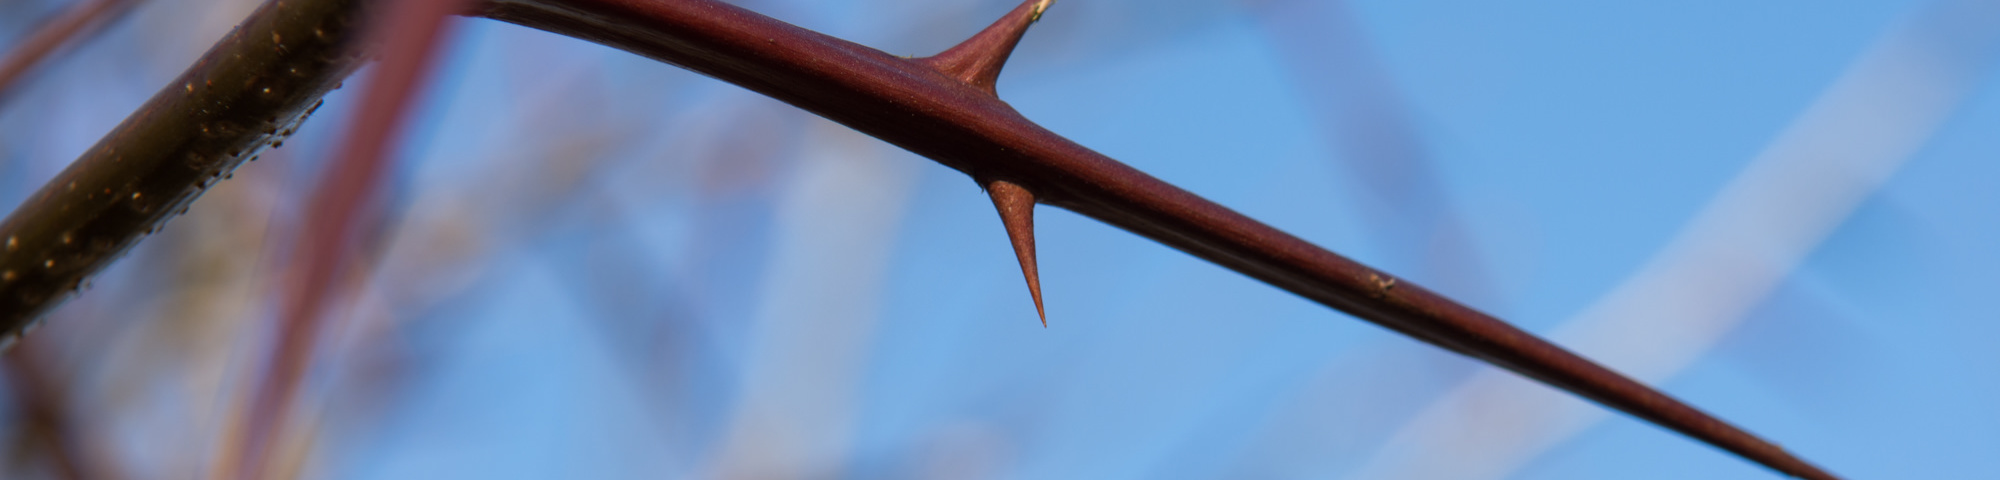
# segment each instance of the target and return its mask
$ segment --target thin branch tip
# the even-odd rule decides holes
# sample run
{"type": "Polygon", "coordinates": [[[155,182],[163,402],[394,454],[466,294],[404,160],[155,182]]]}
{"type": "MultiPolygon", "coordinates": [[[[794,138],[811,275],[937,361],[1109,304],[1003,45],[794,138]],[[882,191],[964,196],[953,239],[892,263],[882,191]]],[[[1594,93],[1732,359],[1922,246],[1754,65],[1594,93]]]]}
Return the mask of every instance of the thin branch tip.
{"type": "Polygon", "coordinates": [[[1014,49],[1029,27],[1038,21],[1054,0],[1026,0],[1013,10],[970,38],[934,56],[916,60],[943,74],[997,97],[996,85],[998,76],[1014,49]]]}
{"type": "Polygon", "coordinates": [[[1033,210],[1036,202],[1035,195],[1027,189],[1015,183],[1003,180],[985,182],[988,193],[997,209],[1021,267],[1038,314],[1045,329],[1047,324],[1039,280],[1033,228],[1033,210]]]}

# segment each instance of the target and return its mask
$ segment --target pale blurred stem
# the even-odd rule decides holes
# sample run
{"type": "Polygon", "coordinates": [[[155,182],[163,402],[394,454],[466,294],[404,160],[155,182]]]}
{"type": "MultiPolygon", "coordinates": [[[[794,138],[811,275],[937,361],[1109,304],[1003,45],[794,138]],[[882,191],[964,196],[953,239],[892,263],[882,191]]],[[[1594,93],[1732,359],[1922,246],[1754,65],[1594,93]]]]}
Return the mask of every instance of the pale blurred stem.
{"type": "Polygon", "coordinates": [[[271,347],[267,369],[257,384],[240,434],[228,437],[241,445],[221,449],[225,454],[242,452],[234,467],[235,477],[253,480],[273,478],[272,457],[281,447],[314,352],[331,314],[342,293],[338,280],[345,276],[356,238],[369,216],[367,210],[379,190],[411,102],[430,69],[451,15],[467,0],[399,0],[385,5],[368,16],[367,37],[385,46],[377,67],[371,72],[367,88],[323,179],[307,207],[303,231],[295,238],[294,258],[280,310],[277,340],[271,347]]]}
{"type": "Polygon", "coordinates": [[[1376,207],[1365,210],[1378,245],[1392,246],[1440,282],[1449,282],[1461,298],[1491,291],[1482,258],[1471,244],[1464,218],[1454,205],[1406,101],[1370,47],[1346,0],[1265,0],[1253,6],[1280,57],[1320,125],[1329,150],[1337,153],[1336,161],[1355,177],[1353,198],[1376,207]]]}
{"type": "Polygon", "coordinates": [[[72,5],[52,18],[40,23],[40,27],[23,38],[16,47],[0,58],[0,105],[4,105],[16,86],[37,67],[44,64],[47,59],[65,47],[81,41],[98,32],[138,4],[138,0],[84,0],[81,4],[72,5]]]}
{"type": "Polygon", "coordinates": [[[65,384],[51,380],[59,376],[47,362],[43,350],[32,341],[8,351],[1,360],[12,387],[20,421],[26,426],[27,441],[37,443],[47,455],[51,471],[60,478],[68,480],[110,480],[117,477],[108,473],[112,466],[91,456],[89,440],[71,412],[70,398],[64,390],[65,384]]]}
{"type": "MultiPolygon", "coordinates": [[[[1035,125],[986,90],[944,74],[929,65],[809,31],[715,0],[525,0],[488,2],[478,8],[480,15],[614,46],[742,86],[841,123],[981,179],[1003,179],[1027,187],[1042,203],[1063,207],[1147,237],[1411,337],[1509,369],[1732,452],[1785,473],[1806,478],[1835,478],[1773,445],[1661,393],[1480,312],[1330,252],[1147,175],[1035,125]]],[[[284,25],[272,3],[259,10],[251,25],[217,46],[190,74],[185,98],[171,86],[0,226],[0,233],[21,236],[19,252],[9,251],[0,266],[23,276],[0,288],[0,327],[17,328],[46,311],[49,299],[71,287],[165,216],[163,212],[188,201],[243,148],[257,144],[251,115],[298,111],[325,89],[282,90],[283,102],[251,96],[260,82],[287,79],[293,88],[330,85],[352,68],[352,55],[307,63],[300,82],[277,60],[253,64],[229,58],[238,52],[268,59],[288,50],[245,46],[284,25]],[[127,209],[125,197],[137,185],[175,201],[127,209]],[[195,104],[194,96],[233,91],[233,102],[195,104]],[[236,66],[208,89],[214,63],[236,66]],[[145,141],[113,141],[134,131],[146,132],[145,141]],[[174,159],[194,159],[198,168],[175,168],[174,159]],[[144,169],[130,166],[134,156],[144,158],[144,169]]],[[[290,0],[282,10],[320,9],[304,18],[345,25],[353,3],[336,0],[290,0]]]]}

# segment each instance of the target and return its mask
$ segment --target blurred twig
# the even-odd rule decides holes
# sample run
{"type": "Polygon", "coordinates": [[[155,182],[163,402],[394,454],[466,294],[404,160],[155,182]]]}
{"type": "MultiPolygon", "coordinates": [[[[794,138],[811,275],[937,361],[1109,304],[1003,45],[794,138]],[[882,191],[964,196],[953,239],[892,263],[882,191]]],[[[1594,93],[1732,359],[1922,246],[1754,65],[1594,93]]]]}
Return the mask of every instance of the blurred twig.
{"type": "Polygon", "coordinates": [[[363,226],[407,115],[408,107],[425,80],[448,29],[449,16],[459,9],[464,0],[416,0],[391,3],[370,17],[370,34],[384,45],[382,58],[370,77],[368,87],[325,180],[321,183],[306,211],[307,220],[292,252],[295,259],[282,300],[277,334],[263,377],[258,381],[239,434],[229,438],[241,444],[224,448],[225,455],[242,453],[226,476],[254,480],[272,477],[271,455],[276,451],[285,430],[330,308],[341,297],[337,282],[344,270],[356,232],[363,226]]]}
{"type": "Polygon", "coordinates": [[[771,263],[763,275],[753,320],[753,346],[745,363],[739,404],[732,414],[709,477],[729,479],[807,478],[838,469],[847,454],[856,415],[852,406],[875,329],[883,280],[914,173],[898,163],[874,141],[830,124],[818,123],[808,151],[822,153],[805,158],[779,205],[771,263]]]}
{"type": "Polygon", "coordinates": [[[1336,161],[1352,174],[1355,197],[1376,241],[1459,299],[1489,300],[1493,293],[1480,256],[1446,186],[1438,176],[1434,158],[1403,95],[1372,50],[1345,0],[1263,0],[1252,4],[1294,80],[1319,121],[1322,139],[1336,154],[1336,161]]]}
{"type": "Polygon", "coordinates": [[[40,28],[26,36],[14,49],[0,57],[0,105],[4,105],[17,84],[51,55],[98,32],[138,4],[140,0],[85,0],[82,4],[73,5],[42,24],[40,28]]]}
{"type": "MultiPolygon", "coordinates": [[[[2000,43],[2000,1],[1945,1],[1932,5],[1882,37],[1729,184],[1640,270],[1550,336],[1646,382],[1666,381],[1701,357],[1800,265],[1815,248],[1919,150],[1974,89],[2000,43]]],[[[1539,387],[1487,370],[1467,379],[1400,428],[1386,448],[1361,469],[1360,479],[1500,479],[1603,418],[1602,413],[1539,387]]]]}
{"type": "Polygon", "coordinates": [[[58,477],[67,480],[114,480],[120,477],[112,473],[113,465],[91,454],[91,445],[70,407],[72,401],[65,384],[54,379],[64,377],[54,372],[39,342],[26,342],[6,353],[0,363],[9,378],[26,432],[48,454],[49,466],[58,477]]]}

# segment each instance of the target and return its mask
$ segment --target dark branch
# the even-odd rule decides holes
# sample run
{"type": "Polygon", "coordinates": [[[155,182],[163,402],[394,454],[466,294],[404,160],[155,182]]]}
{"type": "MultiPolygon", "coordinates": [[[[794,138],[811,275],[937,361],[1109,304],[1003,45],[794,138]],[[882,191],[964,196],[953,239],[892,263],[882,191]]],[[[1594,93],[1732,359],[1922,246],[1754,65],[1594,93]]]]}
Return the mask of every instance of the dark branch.
{"type": "Polygon", "coordinates": [[[937,161],[979,179],[1003,179],[1033,190],[1041,202],[1066,208],[1147,237],[1406,335],[1509,369],[1687,435],[1793,476],[1826,479],[1835,477],[1750,434],[1668,396],[1483,313],[1330,252],[1154,178],[1039,127],[987,92],[920,61],[910,60],[797,27],[715,0],[494,0],[480,15],[597,42],[670,63],[771,96],[937,161]]]}
{"type": "MultiPolygon", "coordinates": [[[[774,97],[925,156],[983,181],[1003,180],[1033,191],[1038,200],[1102,220],[1409,336],[1504,367],[1727,450],[1785,473],[1806,478],[1835,478],[1766,441],[1489,316],[1303,241],[1126,166],[1035,125],[981,87],[961,80],[966,70],[952,72],[802,29],[715,0],[495,0],[478,8],[481,15],[610,45],[683,67],[774,97]]],[[[268,4],[186,73],[0,225],[7,246],[0,261],[0,327],[12,332],[45,312],[76,285],[192,199],[217,176],[289,130],[316,99],[350,71],[361,54],[337,48],[357,0],[292,0],[268,4]]]]}
{"type": "Polygon", "coordinates": [[[182,210],[214,181],[263,149],[280,143],[327,93],[360,63],[361,53],[342,45],[359,0],[290,0],[263,5],[191,67],[21,205],[0,226],[0,316],[0,334],[10,341],[79,288],[83,281],[182,210]]]}

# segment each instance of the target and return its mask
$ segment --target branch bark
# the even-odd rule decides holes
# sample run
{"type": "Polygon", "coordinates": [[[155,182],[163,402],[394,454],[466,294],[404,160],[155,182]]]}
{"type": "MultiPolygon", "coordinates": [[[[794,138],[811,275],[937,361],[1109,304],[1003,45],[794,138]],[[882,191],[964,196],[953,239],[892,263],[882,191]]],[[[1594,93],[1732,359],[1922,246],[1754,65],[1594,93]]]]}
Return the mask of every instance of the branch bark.
{"type": "Polygon", "coordinates": [[[11,343],[45,313],[78,290],[85,280],[184,209],[208,186],[265,148],[278,146],[317,105],[319,100],[360,64],[364,53],[347,45],[349,27],[362,2],[358,0],[291,0],[267,2],[193,65],[9,215],[0,226],[0,316],[0,342],[11,343]]]}
{"type": "Polygon", "coordinates": [[[484,5],[479,15],[601,43],[686,68],[770,96],[930,158],[982,181],[1005,180],[1033,191],[1040,202],[1065,208],[1147,237],[1392,330],[1506,368],[1729,451],[1788,475],[1822,480],[1836,477],[1745,431],[1490,316],[1277,230],[1076,144],[1029,121],[980,85],[960,80],[922,60],[907,59],[797,27],[715,0],[496,0],[484,5]]]}
{"type": "MultiPolygon", "coordinates": [[[[1066,208],[1171,246],[1395,331],[1505,368],[1717,446],[1786,474],[1815,479],[1836,478],[1755,436],[1481,312],[1306,242],[1140,172],[1048,131],[1021,116],[985,86],[939,69],[944,62],[902,58],[797,27],[715,0],[493,0],[474,9],[479,15],[610,45],[721,79],[805,109],[961,171],[983,183],[1002,181],[1026,188],[1039,202],[1066,208]]],[[[291,0],[267,4],[192,68],[0,225],[7,246],[0,267],[0,329],[18,330],[195,196],[211,181],[268,141],[274,143],[310,109],[308,105],[350,72],[362,54],[339,47],[358,0],[291,0]]]]}

